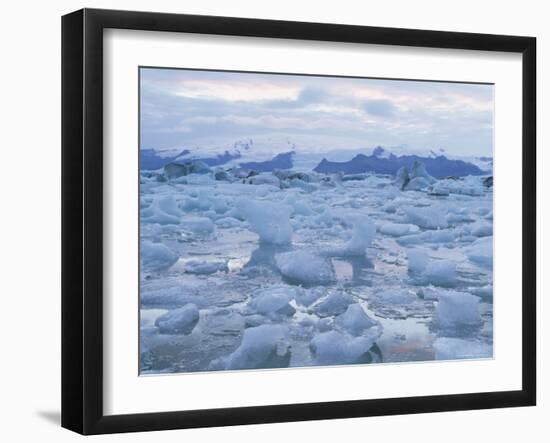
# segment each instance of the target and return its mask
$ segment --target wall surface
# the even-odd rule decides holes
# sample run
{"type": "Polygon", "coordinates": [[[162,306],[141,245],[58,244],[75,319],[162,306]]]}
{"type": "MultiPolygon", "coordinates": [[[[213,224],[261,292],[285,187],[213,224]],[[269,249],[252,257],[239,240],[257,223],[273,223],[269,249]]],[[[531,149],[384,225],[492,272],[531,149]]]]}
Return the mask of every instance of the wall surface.
{"type": "Polygon", "coordinates": [[[60,397],[60,16],[82,7],[143,10],[357,24],[536,36],[538,41],[539,255],[539,407],[528,408],[268,425],[95,437],[94,441],[209,441],[270,442],[312,440],[318,442],[343,440],[450,442],[477,441],[549,441],[550,385],[544,375],[550,371],[548,344],[550,329],[546,320],[548,304],[544,297],[549,288],[550,243],[540,227],[549,222],[550,203],[541,196],[550,195],[550,181],[543,174],[550,171],[549,156],[543,153],[543,138],[550,116],[550,92],[542,83],[543,76],[550,74],[550,30],[544,2],[527,0],[521,2],[464,0],[459,2],[417,1],[360,2],[349,0],[334,2],[283,0],[268,2],[240,0],[208,0],[181,2],[131,0],[47,1],[7,2],[2,7],[0,89],[2,170],[0,174],[1,215],[0,220],[1,299],[0,346],[2,356],[0,374],[1,439],[6,442],[29,441],[75,441],[83,438],[59,427],[60,397]]]}

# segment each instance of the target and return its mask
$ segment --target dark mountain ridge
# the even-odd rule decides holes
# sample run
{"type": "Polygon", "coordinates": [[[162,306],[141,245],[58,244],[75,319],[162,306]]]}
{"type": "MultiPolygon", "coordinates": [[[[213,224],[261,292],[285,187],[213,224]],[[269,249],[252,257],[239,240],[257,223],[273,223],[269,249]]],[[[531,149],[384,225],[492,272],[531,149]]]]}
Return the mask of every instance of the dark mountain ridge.
{"type": "Polygon", "coordinates": [[[460,160],[452,160],[442,155],[430,157],[426,157],[415,155],[406,155],[398,156],[391,154],[386,157],[382,157],[383,149],[376,148],[372,155],[358,154],[350,160],[345,162],[336,162],[330,161],[324,158],[313,170],[320,173],[335,173],[354,174],[370,172],[384,174],[395,175],[399,168],[404,167],[410,167],[416,161],[423,163],[428,173],[433,176],[439,178],[451,176],[483,175],[487,173],[474,164],[460,160]]]}

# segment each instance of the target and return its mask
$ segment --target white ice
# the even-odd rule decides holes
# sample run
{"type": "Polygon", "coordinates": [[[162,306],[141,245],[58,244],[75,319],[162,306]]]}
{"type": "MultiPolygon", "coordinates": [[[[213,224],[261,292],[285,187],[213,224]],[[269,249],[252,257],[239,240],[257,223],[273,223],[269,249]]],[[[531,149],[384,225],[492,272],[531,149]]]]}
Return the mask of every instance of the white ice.
{"type": "Polygon", "coordinates": [[[487,236],[479,239],[475,241],[467,248],[466,253],[470,261],[476,264],[486,268],[492,268],[493,264],[493,236],[487,236]]]}
{"type": "Polygon", "coordinates": [[[254,200],[242,199],[237,202],[236,209],[248,222],[252,230],[259,235],[259,239],[261,243],[280,245],[291,243],[293,231],[290,222],[290,216],[292,212],[292,208],[288,205],[259,200],[254,200]]]}
{"type": "Polygon", "coordinates": [[[211,363],[211,369],[224,369],[228,370],[245,369],[252,369],[276,367],[284,367],[288,366],[290,356],[290,352],[288,338],[288,330],[285,326],[264,324],[256,327],[249,328],[244,331],[242,340],[240,346],[232,353],[228,356],[216,360],[211,363]]]}
{"type": "Polygon", "coordinates": [[[429,260],[429,256],[424,252],[420,250],[412,249],[407,251],[408,264],[408,268],[409,272],[417,274],[424,272],[428,264],[429,260]]]}
{"type": "Polygon", "coordinates": [[[452,286],[456,285],[457,281],[456,262],[451,260],[435,260],[428,263],[423,273],[424,278],[428,283],[439,286],[452,286]]]}
{"type": "Polygon", "coordinates": [[[348,306],[347,310],[336,318],[336,324],[349,333],[354,336],[358,336],[363,334],[367,330],[378,325],[378,322],[369,317],[365,312],[363,308],[360,304],[355,303],[348,306]]]}
{"type": "Polygon", "coordinates": [[[442,291],[437,295],[438,301],[436,311],[434,315],[434,324],[443,328],[459,328],[465,326],[478,326],[481,322],[481,318],[479,308],[479,304],[480,298],[468,293],[456,291],[442,291]]]}
{"type": "Polygon", "coordinates": [[[199,311],[196,305],[192,304],[188,304],[183,307],[172,310],[164,314],[156,319],[155,324],[158,328],[160,333],[165,334],[189,334],[192,332],[199,320],[199,311]]]}
{"type": "Polygon", "coordinates": [[[315,359],[318,364],[350,364],[368,361],[367,354],[382,332],[377,328],[372,328],[367,331],[365,335],[354,337],[348,334],[335,331],[322,332],[313,338],[310,344],[310,348],[315,359]]]}
{"type": "Polygon", "coordinates": [[[427,207],[415,207],[411,206],[402,208],[408,222],[425,229],[437,229],[446,228],[448,225],[446,218],[446,211],[440,204],[427,207]]]}
{"type": "Polygon", "coordinates": [[[279,314],[287,316],[291,316],[295,313],[295,309],[289,304],[296,297],[296,290],[283,285],[276,285],[271,287],[258,290],[253,294],[248,306],[257,313],[265,315],[275,314],[279,314]]]}
{"type": "Polygon", "coordinates": [[[149,241],[141,241],[140,258],[142,264],[145,269],[149,269],[155,271],[166,269],[173,265],[179,258],[177,254],[165,245],[160,243],[153,243],[149,241]]]}
{"type": "Polygon", "coordinates": [[[353,300],[350,295],[344,292],[340,291],[333,291],[335,292],[330,292],[328,296],[315,306],[315,310],[319,315],[323,317],[332,316],[338,315],[344,313],[347,309],[349,305],[353,303],[353,300]]]}
{"type": "Polygon", "coordinates": [[[418,226],[410,224],[397,223],[389,222],[385,222],[379,226],[378,231],[383,234],[398,237],[418,232],[419,230],[418,226]]]}
{"type": "Polygon", "coordinates": [[[293,283],[307,285],[320,285],[327,284],[335,280],[335,275],[333,266],[330,260],[325,257],[320,256],[308,251],[300,250],[280,253],[275,256],[275,262],[279,270],[284,278],[293,283]]]}

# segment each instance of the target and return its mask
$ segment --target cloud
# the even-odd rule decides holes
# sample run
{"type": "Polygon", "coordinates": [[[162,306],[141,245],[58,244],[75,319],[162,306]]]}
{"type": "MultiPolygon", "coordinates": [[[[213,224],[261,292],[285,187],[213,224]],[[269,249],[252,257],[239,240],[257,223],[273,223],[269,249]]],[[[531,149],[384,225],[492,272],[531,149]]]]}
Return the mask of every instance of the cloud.
{"type": "Polygon", "coordinates": [[[193,147],[211,139],[224,140],[231,146],[238,138],[277,134],[291,140],[300,140],[304,146],[335,148],[341,147],[358,148],[376,145],[407,145],[417,148],[443,148],[456,155],[490,155],[492,151],[493,121],[493,86],[452,83],[263,74],[147,68],[140,71],[141,97],[141,148],[193,147]]]}
{"type": "Polygon", "coordinates": [[[380,100],[369,100],[364,102],[363,107],[365,111],[369,114],[373,116],[382,117],[391,117],[395,115],[397,108],[390,100],[378,99],[380,100]]]}

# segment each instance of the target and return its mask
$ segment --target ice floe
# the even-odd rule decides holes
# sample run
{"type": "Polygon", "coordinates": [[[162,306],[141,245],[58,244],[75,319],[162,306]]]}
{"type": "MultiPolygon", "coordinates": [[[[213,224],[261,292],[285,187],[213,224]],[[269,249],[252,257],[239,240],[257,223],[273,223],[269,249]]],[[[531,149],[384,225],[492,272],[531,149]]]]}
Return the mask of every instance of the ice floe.
{"type": "Polygon", "coordinates": [[[290,216],[293,210],[289,205],[272,203],[267,201],[261,201],[240,199],[237,204],[237,210],[245,217],[253,231],[259,235],[260,242],[278,245],[287,244],[291,243],[293,231],[290,222],[290,216]]]}
{"type": "Polygon", "coordinates": [[[188,304],[182,307],[172,310],[162,315],[156,319],[155,324],[158,328],[160,333],[165,334],[189,334],[192,332],[199,320],[199,311],[196,305],[192,304],[188,304]]]}
{"type": "Polygon", "coordinates": [[[163,244],[159,243],[155,243],[148,241],[142,241],[140,249],[140,260],[144,269],[155,271],[159,271],[171,267],[179,258],[175,252],[163,244]]]}
{"type": "Polygon", "coordinates": [[[315,306],[315,312],[319,315],[323,317],[339,315],[344,313],[353,302],[353,298],[348,294],[344,292],[340,291],[329,292],[328,296],[315,306]]]}
{"type": "Polygon", "coordinates": [[[493,236],[487,236],[479,239],[475,241],[467,248],[466,253],[470,261],[483,267],[488,268],[492,268],[493,264],[493,236]]]}
{"type": "Polygon", "coordinates": [[[442,328],[456,328],[478,326],[482,323],[479,309],[479,304],[480,298],[474,295],[468,293],[456,291],[441,291],[437,296],[438,302],[434,317],[434,324],[442,328]]]}
{"type": "Polygon", "coordinates": [[[228,356],[212,361],[210,368],[214,370],[258,369],[265,368],[287,367],[290,360],[290,348],[288,340],[288,329],[281,325],[271,325],[265,324],[255,327],[245,329],[240,346],[232,353],[228,356]]]}
{"type": "Polygon", "coordinates": [[[372,356],[368,353],[381,334],[380,330],[376,328],[372,328],[364,335],[355,337],[345,333],[334,331],[323,332],[314,337],[310,344],[311,351],[315,359],[318,364],[342,364],[367,363],[372,361],[372,356]]]}
{"type": "Polygon", "coordinates": [[[346,311],[338,316],[335,321],[337,325],[352,335],[357,336],[362,335],[367,330],[380,324],[368,316],[361,305],[357,303],[353,304],[349,305],[346,311]]]}
{"type": "Polygon", "coordinates": [[[291,283],[307,285],[320,285],[330,283],[335,280],[334,267],[329,259],[305,250],[296,250],[282,253],[275,255],[275,263],[284,278],[291,283]]]}

